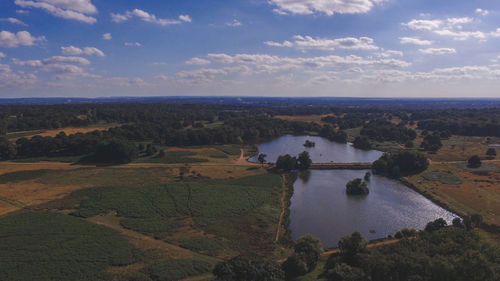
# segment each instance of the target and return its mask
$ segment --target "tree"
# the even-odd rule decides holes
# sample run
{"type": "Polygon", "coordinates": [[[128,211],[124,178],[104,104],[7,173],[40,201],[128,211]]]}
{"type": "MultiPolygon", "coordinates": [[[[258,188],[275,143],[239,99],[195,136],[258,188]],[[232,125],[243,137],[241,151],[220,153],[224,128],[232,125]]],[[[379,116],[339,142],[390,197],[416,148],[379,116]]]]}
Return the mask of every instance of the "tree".
{"type": "Polygon", "coordinates": [[[279,156],[276,162],[276,168],[278,169],[282,169],[286,171],[288,171],[296,169],[297,164],[297,160],[296,157],[293,157],[288,154],[280,156],[279,156]]]}
{"type": "Polygon", "coordinates": [[[132,161],[138,157],[138,151],[136,146],[126,141],[115,139],[117,140],[112,140],[106,143],[101,144],[96,148],[96,152],[88,158],[82,160],[88,162],[111,163],[117,163],[121,164],[128,163],[132,161]]]}
{"type": "Polygon", "coordinates": [[[427,223],[426,228],[425,226],[425,231],[429,232],[433,232],[438,230],[446,226],[447,224],[447,223],[443,218],[439,218],[432,222],[427,223]]]}
{"type": "Polygon", "coordinates": [[[482,163],[480,157],[476,155],[474,155],[468,159],[468,167],[471,168],[477,168],[481,167],[482,163]]]}
{"type": "Polygon", "coordinates": [[[305,235],[297,240],[294,249],[294,253],[283,263],[282,268],[285,273],[286,280],[290,280],[294,278],[305,274],[311,271],[315,268],[323,250],[322,244],[318,238],[314,236],[310,235],[305,235]]]}
{"type": "Polygon", "coordinates": [[[442,146],[441,139],[439,135],[435,134],[429,134],[425,136],[423,142],[422,142],[420,147],[424,150],[426,151],[435,152],[439,150],[442,146]]]}
{"type": "Polygon", "coordinates": [[[360,137],[356,137],[353,143],[353,146],[356,148],[364,150],[370,150],[372,147],[370,142],[367,137],[361,136],[360,137]]]}
{"type": "Polygon", "coordinates": [[[370,172],[366,172],[364,178],[365,181],[368,182],[370,181],[371,177],[371,173],[370,172]]]}
{"type": "Polygon", "coordinates": [[[336,264],[333,269],[328,270],[327,275],[328,279],[326,280],[331,281],[365,281],[369,279],[367,277],[361,268],[352,267],[344,263],[339,263],[341,264],[336,264]]]}
{"type": "Polygon", "coordinates": [[[417,174],[427,169],[429,163],[427,159],[423,154],[415,152],[407,151],[403,151],[395,153],[385,153],[377,160],[373,163],[372,167],[373,173],[380,174],[395,178],[402,176],[406,176],[410,175],[417,174]]]}
{"type": "Polygon", "coordinates": [[[0,161],[9,160],[15,158],[17,152],[16,149],[15,145],[12,143],[7,139],[3,137],[0,137],[0,161]]]}
{"type": "Polygon", "coordinates": [[[493,148],[489,148],[486,153],[486,155],[492,157],[492,158],[496,157],[497,154],[495,149],[493,148]]]}
{"type": "Polygon", "coordinates": [[[262,154],[262,153],[258,155],[258,160],[261,164],[263,167],[263,165],[266,161],[266,159],[264,159],[268,156],[266,154],[262,154]]]}
{"type": "Polygon", "coordinates": [[[346,191],[347,195],[364,195],[369,194],[369,190],[365,181],[364,183],[360,178],[356,178],[356,179],[349,181],[346,185],[346,191]]]}
{"type": "Polygon", "coordinates": [[[297,165],[299,169],[304,170],[308,169],[312,163],[312,161],[308,152],[307,151],[303,151],[303,152],[299,154],[297,161],[297,165]]]}
{"type": "Polygon", "coordinates": [[[349,235],[342,237],[338,243],[338,245],[342,259],[349,265],[355,265],[359,262],[358,255],[365,252],[367,246],[367,242],[360,232],[357,231],[349,235]]]}
{"type": "Polygon", "coordinates": [[[284,273],[276,262],[272,261],[265,261],[242,257],[236,257],[226,261],[222,262],[216,265],[213,272],[217,279],[215,280],[226,281],[284,281],[284,273]]]}

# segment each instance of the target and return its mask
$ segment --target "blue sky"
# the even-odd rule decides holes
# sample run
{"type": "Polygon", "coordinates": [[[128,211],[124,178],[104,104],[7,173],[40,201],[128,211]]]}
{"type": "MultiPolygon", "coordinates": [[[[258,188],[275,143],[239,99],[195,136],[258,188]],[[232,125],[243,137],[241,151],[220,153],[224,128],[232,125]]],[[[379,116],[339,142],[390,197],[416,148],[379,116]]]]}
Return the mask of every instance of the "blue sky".
{"type": "Polygon", "coordinates": [[[1,0],[0,5],[0,97],[39,97],[58,96],[77,97],[187,95],[304,96],[425,97],[500,97],[500,4],[499,0],[479,1],[451,0],[289,0],[212,1],[175,0],[1,0]]]}

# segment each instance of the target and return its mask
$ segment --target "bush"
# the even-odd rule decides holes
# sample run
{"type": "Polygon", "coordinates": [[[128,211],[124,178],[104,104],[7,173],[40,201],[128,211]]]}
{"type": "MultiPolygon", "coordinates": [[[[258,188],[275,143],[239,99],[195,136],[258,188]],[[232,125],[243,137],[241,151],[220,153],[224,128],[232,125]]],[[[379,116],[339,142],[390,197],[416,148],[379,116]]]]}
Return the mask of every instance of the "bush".
{"type": "Polygon", "coordinates": [[[170,259],[154,263],[146,268],[144,271],[147,274],[154,280],[161,281],[174,281],[184,279],[188,277],[193,276],[200,275],[209,272],[211,268],[211,264],[203,261],[186,259],[177,260],[170,259]]]}
{"type": "Polygon", "coordinates": [[[441,140],[440,136],[436,134],[431,134],[433,135],[426,135],[424,138],[423,142],[422,142],[420,147],[424,150],[427,151],[435,152],[439,150],[442,146],[441,140]]]}
{"type": "Polygon", "coordinates": [[[473,156],[469,158],[467,163],[469,168],[477,168],[481,167],[482,163],[480,157],[476,155],[473,156]]]}
{"type": "Polygon", "coordinates": [[[361,182],[363,181],[359,178],[358,178],[348,182],[346,185],[346,191],[347,195],[365,195],[369,194],[369,190],[367,186],[366,182],[361,182]]]}
{"type": "Polygon", "coordinates": [[[369,150],[373,147],[372,146],[370,142],[367,137],[362,136],[360,137],[356,137],[354,141],[353,142],[353,146],[356,148],[364,150],[369,150]]]}
{"type": "Polygon", "coordinates": [[[494,158],[497,154],[495,149],[493,148],[489,148],[486,153],[486,155],[494,158]]]}
{"type": "Polygon", "coordinates": [[[185,238],[180,240],[180,246],[187,249],[198,252],[207,254],[211,256],[217,256],[224,247],[224,243],[219,240],[215,238],[197,237],[193,237],[189,238],[185,238]]]}
{"type": "Polygon", "coordinates": [[[375,173],[385,175],[390,177],[397,178],[401,176],[407,176],[419,173],[427,169],[429,163],[427,159],[423,154],[415,152],[405,151],[394,153],[384,153],[384,155],[374,162],[372,168],[375,173]]]}
{"type": "Polygon", "coordinates": [[[273,261],[264,261],[241,257],[237,257],[230,260],[222,262],[216,265],[212,273],[218,278],[215,280],[226,281],[284,281],[284,274],[279,265],[273,261]]]}

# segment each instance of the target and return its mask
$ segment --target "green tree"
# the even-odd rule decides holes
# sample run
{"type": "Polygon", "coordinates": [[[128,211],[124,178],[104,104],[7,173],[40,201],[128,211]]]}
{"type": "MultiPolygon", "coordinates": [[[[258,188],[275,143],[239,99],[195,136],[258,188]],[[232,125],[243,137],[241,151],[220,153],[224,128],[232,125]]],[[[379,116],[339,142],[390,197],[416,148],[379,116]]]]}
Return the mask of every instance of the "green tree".
{"type": "Polygon", "coordinates": [[[15,145],[12,143],[7,139],[3,137],[0,137],[0,161],[9,160],[15,158],[17,152],[16,149],[15,145]]]}
{"type": "Polygon", "coordinates": [[[344,263],[339,263],[341,264],[336,264],[333,269],[329,270],[328,269],[327,275],[328,281],[364,281],[368,280],[368,278],[361,268],[352,267],[344,263]]]}
{"type": "Polygon", "coordinates": [[[495,149],[493,148],[489,148],[486,153],[486,155],[491,157],[494,158],[497,154],[495,149]]]}
{"type": "Polygon", "coordinates": [[[338,243],[338,245],[342,259],[349,265],[355,265],[359,262],[358,255],[362,253],[366,252],[367,242],[360,232],[356,231],[350,235],[342,237],[338,243]]]}
{"type": "Polygon", "coordinates": [[[241,257],[238,257],[222,262],[216,265],[213,272],[217,279],[215,280],[226,281],[284,281],[284,273],[278,264],[273,261],[267,261],[241,257]]]}
{"type": "Polygon", "coordinates": [[[353,143],[353,146],[356,148],[364,150],[369,150],[373,147],[372,146],[370,142],[367,137],[361,136],[360,137],[356,137],[353,143]]]}
{"type": "Polygon", "coordinates": [[[305,274],[313,270],[316,266],[323,251],[323,247],[320,240],[316,237],[312,235],[305,235],[297,240],[294,247],[294,253],[283,263],[282,268],[285,273],[286,280],[290,280],[294,278],[305,274]]]}
{"type": "Polygon", "coordinates": [[[258,155],[258,160],[261,164],[263,167],[263,165],[266,161],[266,159],[264,159],[268,156],[267,155],[262,153],[258,155]]]}
{"type": "Polygon", "coordinates": [[[360,178],[356,178],[356,179],[349,181],[346,185],[346,193],[349,195],[364,195],[369,194],[369,190],[365,181],[364,183],[360,178]]]}
{"type": "Polygon", "coordinates": [[[303,151],[303,152],[299,154],[297,161],[297,165],[299,169],[304,170],[308,169],[312,163],[312,161],[308,152],[307,151],[303,151]]]}
{"type": "Polygon", "coordinates": [[[469,158],[467,164],[468,162],[468,167],[473,168],[477,168],[481,167],[482,163],[480,157],[476,155],[473,156],[469,158]]]}

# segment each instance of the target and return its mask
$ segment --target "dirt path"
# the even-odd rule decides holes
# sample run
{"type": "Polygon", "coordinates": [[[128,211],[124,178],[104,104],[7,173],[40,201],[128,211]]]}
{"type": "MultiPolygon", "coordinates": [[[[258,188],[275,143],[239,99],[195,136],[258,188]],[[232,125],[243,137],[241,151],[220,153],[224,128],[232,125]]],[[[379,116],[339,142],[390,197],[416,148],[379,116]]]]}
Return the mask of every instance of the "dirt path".
{"type": "Polygon", "coordinates": [[[261,164],[249,162],[248,160],[249,159],[244,156],[245,152],[245,150],[244,149],[240,149],[241,153],[240,152],[240,156],[235,163],[236,165],[249,166],[258,166],[261,164]]]}
{"type": "MultiPolygon", "coordinates": [[[[380,242],[369,244],[368,243],[367,248],[373,248],[382,246],[387,245],[398,243],[401,240],[395,239],[391,239],[393,240],[387,240],[380,242]]],[[[340,249],[334,249],[336,250],[327,251],[322,253],[323,256],[327,256],[335,253],[339,253],[340,251],[340,249]]]]}
{"type": "Polygon", "coordinates": [[[275,243],[278,242],[280,234],[281,227],[283,220],[283,219],[285,212],[285,198],[287,193],[286,190],[285,179],[284,175],[281,176],[282,180],[282,195],[280,199],[282,208],[279,221],[277,227],[277,229],[275,239],[275,243]]]}

